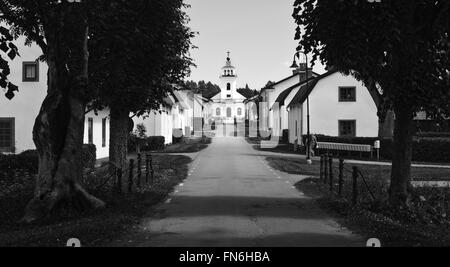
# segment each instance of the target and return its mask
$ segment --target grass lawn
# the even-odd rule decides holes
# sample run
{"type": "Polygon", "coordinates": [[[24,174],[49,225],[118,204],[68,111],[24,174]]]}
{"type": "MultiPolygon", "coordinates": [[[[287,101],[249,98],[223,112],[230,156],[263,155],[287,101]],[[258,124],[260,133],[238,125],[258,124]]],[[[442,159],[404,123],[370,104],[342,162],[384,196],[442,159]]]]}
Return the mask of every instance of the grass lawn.
{"type": "Polygon", "coordinates": [[[154,155],[155,166],[159,166],[155,170],[155,184],[144,185],[132,194],[118,195],[112,192],[112,186],[107,184],[103,187],[93,186],[95,184],[104,184],[102,180],[97,183],[88,180],[86,188],[94,195],[107,202],[107,209],[76,214],[73,213],[50,217],[36,224],[24,225],[18,223],[27,202],[32,198],[34,181],[19,181],[14,184],[0,186],[0,211],[0,247],[9,246],[48,246],[53,247],[64,246],[69,238],[77,238],[81,240],[83,246],[101,246],[109,243],[124,234],[133,231],[142,218],[146,215],[150,207],[164,200],[174,187],[187,177],[188,165],[191,161],[190,157],[171,155],[154,155]]]}
{"type": "MultiPolygon", "coordinates": [[[[307,165],[304,159],[268,157],[267,160],[273,168],[292,174],[298,174],[312,176],[319,176],[320,172],[320,164],[316,161],[311,165],[307,165]]],[[[426,168],[412,168],[411,173],[413,181],[450,181],[450,169],[426,168]]],[[[347,164],[345,169],[351,170],[352,166],[357,166],[364,175],[377,177],[384,181],[390,181],[391,166],[381,166],[357,164],[347,164]]],[[[337,178],[337,171],[338,163],[334,163],[335,172],[337,178]]],[[[345,174],[349,174],[348,170],[345,174]]]]}
{"type": "Polygon", "coordinates": [[[212,139],[209,137],[194,137],[192,138],[186,138],[180,143],[174,144],[169,146],[165,149],[166,150],[153,152],[154,153],[195,153],[207,148],[210,143],[211,145],[212,139]]]}
{"type": "MultiPolygon", "coordinates": [[[[320,165],[316,162],[310,166],[305,161],[300,159],[269,157],[268,162],[274,169],[293,174],[300,174],[312,177],[298,182],[296,186],[300,191],[311,197],[315,198],[321,207],[331,213],[336,215],[343,224],[352,230],[368,238],[375,237],[379,238],[385,246],[450,246],[450,218],[446,215],[450,214],[450,188],[413,188],[410,206],[400,209],[394,209],[386,203],[388,195],[388,182],[390,178],[390,167],[386,166],[357,165],[365,177],[365,184],[360,178],[358,183],[359,193],[359,205],[351,206],[352,192],[351,172],[345,171],[343,193],[340,197],[336,195],[338,185],[334,184],[335,191],[330,194],[329,185],[318,180],[320,165]]],[[[413,168],[412,175],[416,180],[423,177],[439,180],[449,179],[450,170],[446,169],[413,168]]],[[[334,177],[337,177],[337,169],[334,169],[334,177]]],[[[351,170],[351,166],[346,166],[346,169],[351,170]]]]}

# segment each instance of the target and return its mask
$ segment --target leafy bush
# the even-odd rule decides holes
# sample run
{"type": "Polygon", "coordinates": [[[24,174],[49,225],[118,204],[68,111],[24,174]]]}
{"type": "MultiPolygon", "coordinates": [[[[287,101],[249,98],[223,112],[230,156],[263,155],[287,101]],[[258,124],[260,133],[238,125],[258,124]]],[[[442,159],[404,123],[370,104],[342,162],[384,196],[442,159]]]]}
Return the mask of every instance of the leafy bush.
{"type": "Polygon", "coordinates": [[[281,142],[285,144],[289,143],[289,131],[288,129],[284,129],[282,132],[282,137],[281,142]]]}
{"type": "Polygon", "coordinates": [[[143,151],[153,151],[164,150],[165,146],[165,137],[163,136],[151,136],[153,137],[149,137],[144,140],[144,144],[142,148],[143,151]]]}
{"type": "MultiPolygon", "coordinates": [[[[173,129],[173,133],[172,142],[174,144],[180,143],[182,142],[184,138],[183,133],[183,129],[180,129],[176,128],[178,129],[173,129]]],[[[214,124],[215,126],[215,123],[214,124]]]]}
{"type": "Polygon", "coordinates": [[[421,132],[416,134],[416,137],[423,138],[450,138],[450,132],[421,132]]]}
{"type": "MultiPolygon", "coordinates": [[[[437,162],[446,163],[450,162],[450,138],[442,137],[437,137],[437,135],[431,133],[426,137],[415,137],[413,144],[413,153],[412,160],[418,162],[437,162]]],[[[342,143],[353,144],[369,145],[373,146],[376,140],[380,138],[372,137],[337,137],[321,135],[316,135],[318,142],[342,143]]],[[[383,160],[392,160],[393,156],[393,139],[382,139],[381,142],[381,146],[380,155],[383,160]]],[[[306,143],[306,134],[303,137],[303,143],[306,143]]]]}
{"type": "Polygon", "coordinates": [[[14,173],[19,172],[26,172],[32,174],[37,173],[38,169],[38,155],[36,151],[30,150],[22,153],[18,155],[0,155],[0,176],[14,176],[14,173]]]}
{"type": "Polygon", "coordinates": [[[82,152],[83,156],[83,167],[85,168],[94,169],[96,164],[97,159],[96,152],[96,146],[92,144],[86,144],[82,146],[84,147],[83,148],[82,152]]]}
{"type": "MultiPolygon", "coordinates": [[[[36,150],[29,150],[17,155],[0,155],[0,177],[13,177],[17,173],[24,172],[30,174],[38,174],[38,154],[36,150]]],[[[82,159],[84,168],[94,168],[96,163],[96,149],[95,145],[83,145],[83,154],[82,159]]]]}
{"type": "MultiPolygon", "coordinates": [[[[424,162],[437,162],[446,163],[450,162],[450,139],[444,138],[419,138],[414,140],[413,145],[413,153],[412,157],[413,161],[424,162]]],[[[393,140],[389,139],[381,140],[381,157],[384,159],[391,160],[393,157],[393,140]]]]}

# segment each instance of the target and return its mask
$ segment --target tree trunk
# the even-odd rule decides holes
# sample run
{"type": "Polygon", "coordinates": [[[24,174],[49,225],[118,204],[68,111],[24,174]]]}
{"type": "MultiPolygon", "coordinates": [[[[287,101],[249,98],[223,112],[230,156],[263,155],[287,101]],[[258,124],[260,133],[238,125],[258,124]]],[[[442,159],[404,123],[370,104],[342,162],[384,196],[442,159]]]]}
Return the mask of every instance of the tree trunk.
{"type": "Polygon", "coordinates": [[[390,192],[390,204],[395,207],[408,205],[410,195],[411,183],[411,168],[412,154],[413,132],[413,112],[407,107],[400,108],[396,108],[395,111],[394,144],[393,142],[394,149],[392,165],[390,192]]]}
{"type": "Polygon", "coordinates": [[[378,137],[381,139],[389,139],[393,138],[395,116],[394,117],[394,113],[392,110],[388,110],[385,114],[381,115],[379,115],[379,130],[378,137]]]}
{"type": "Polygon", "coordinates": [[[110,112],[110,153],[110,170],[113,174],[117,169],[125,170],[127,167],[128,138],[129,130],[129,112],[121,108],[116,105],[111,105],[110,112]]]}
{"type": "Polygon", "coordinates": [[[88,59],[87,42],[88,30],[87,23],[69,24],[74,30],[71,37],[63,36],[62,31],[68,25],[59,21],[61,28],[55,29],[53,24],[52,29],[46,31],[48,46],[47,57],[48,69],[48,92],[35,123],[33,131],[33,137],[39,157],[39,170],[34,197],[27,206],[23,221],[29,223],[40,219],[61,208],[75,209],[80,210],[103,207],[105,203],[89,194],[79,183],[83,173],[82,160],[82,153],[85,113],[85,102],[88,78],[88,59]],[[66,45],[69,38],[70,46],[66,45]]]}

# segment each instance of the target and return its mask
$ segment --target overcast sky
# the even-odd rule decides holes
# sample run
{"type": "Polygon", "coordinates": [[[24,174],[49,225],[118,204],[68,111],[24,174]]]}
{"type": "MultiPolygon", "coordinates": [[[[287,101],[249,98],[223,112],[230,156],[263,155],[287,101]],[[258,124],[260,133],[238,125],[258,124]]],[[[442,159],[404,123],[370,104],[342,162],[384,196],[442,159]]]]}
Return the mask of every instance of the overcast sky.
{"type": "MultiPolygon", "coordinates": [[[[238,86],[243,87],[247,82],[252,89],[261,89],[268,80],[277,81],[288,76],[293,72],[289,69],[297,43],[294,39],[295,31],[295,24],[292,17],[293,5],[294,0],[186,0],[192,7],[187,11],[191,19],[190,28],[200,33],[193,41],[194,45],[198,46],[198,49],[193,50],[191,55],[198,67],[193,69],[190,79],[195,81],[204,80],[219,83],[220,68],[225,64],[227,50],[231,52],[231,59],[238,72],[238,86]]],[[[325,72],[321,66],[314,69],[318,73],[325,72]]]]}

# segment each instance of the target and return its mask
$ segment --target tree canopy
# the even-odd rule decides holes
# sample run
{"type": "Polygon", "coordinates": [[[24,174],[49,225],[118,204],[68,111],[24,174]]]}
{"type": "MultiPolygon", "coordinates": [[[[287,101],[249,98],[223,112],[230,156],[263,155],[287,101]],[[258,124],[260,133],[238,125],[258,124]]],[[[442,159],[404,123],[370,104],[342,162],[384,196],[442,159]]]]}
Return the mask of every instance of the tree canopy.
{"type": "Polygon", "coordinates": [[[220,86],[216,85],[211,82],[206,82],[202,80],[197,83],[198,82],[192,81],[186,81],[185,84],[186,89],[190,90],[191,91],[195,93],[193,94],[201,95],[206,98],[210,99],[216,95],[221,92],[220,86]]]}
{"type": "Polygon", "coordinates": [[[395,112],[394,151],[390,193],[390,202],[395,205],[408,203],[411,184],[410,174],[412,148],[413,122],[414,114],[419,111],[425,111],[436,116],[441,115],[448,115],[448,103],[450,92],[449,44],[450,40],[450,3],[446,0],[391,0],[371,1],[363,0],[347,1],[309,0],[295,0],[293,17],[298,25],[295,38],[300,41],[297,50],[313,54],[313,64],[316,60],[345,74],[350,74],[363,81],[376,100],[380,116],[390,108],[395,112]]]}
{"type": "Polygon", "coordinates": [[[115,0],[111,1],[105,1],[104,10],[101,15],[104,18],[95,20],[90,29],[91,34],[90,41],[90,89],[95,92],[95,104],[111,106],[117,105],[137,114],[142,114],[153,109],[158,109],[161,102],[189,73],[192,61],[189,57],[190,41],[194,34],[187,26],[188,18],[182,9],[186,7],[182,0],[169,1],[147,0],[128,1],[124,0],[115,0]]]}

